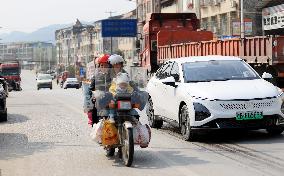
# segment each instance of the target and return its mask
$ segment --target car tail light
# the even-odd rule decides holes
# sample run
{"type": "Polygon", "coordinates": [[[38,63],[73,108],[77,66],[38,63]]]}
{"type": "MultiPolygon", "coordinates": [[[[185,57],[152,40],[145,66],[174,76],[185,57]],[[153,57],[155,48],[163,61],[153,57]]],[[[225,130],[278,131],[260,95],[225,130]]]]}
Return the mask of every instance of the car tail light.
{"type": "Polygon", "coordinates": [[[128,110],[132,109],[131,102],[129,101],[118,101],[117,104],[117,109],[120,110],[128,110]]]}
{"type": "Polygon", "coordinates": [[[115,102],[111,101],[112,102],[108,104],[110,105],[108,105],[110,109],[115,109],[116,107],[116,106],[115,102]]]}

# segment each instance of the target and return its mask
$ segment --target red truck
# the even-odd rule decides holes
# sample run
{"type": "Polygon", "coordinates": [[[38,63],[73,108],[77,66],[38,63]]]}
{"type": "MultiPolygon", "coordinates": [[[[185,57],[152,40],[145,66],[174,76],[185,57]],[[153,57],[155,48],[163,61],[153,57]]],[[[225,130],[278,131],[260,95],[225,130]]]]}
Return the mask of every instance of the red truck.
{"type": "Polygon", "coordinates": [[[164,45],[185,43],[189,42],[208,41],[213,39],[213,33],[209,31],[198,31],[201,22],[197,19],[196,14],[192,13],[152,13],[151,16],[150,21],[144,25],[143,30],[143,39],[144,45],[143,43],[144,48],[140,54],[141,63],[140,63],[143,67],[147,68],[148,73],[153,73],[158,69],[159,65],[158,60],[159,50],[159,46],[164,45]]]}
{"type": "Polygon", "coordinates": [[[0,63],[0,71],[1,77],[2,77],[6,80],[8,84],[9,90],[10,91],[14,90],[19,91],[21,90],[21,78],[20,73],[21,75],[21,70],[20,63],[17,61],[9,61],[0,63]]]}
{"type": "Polygon", "coordinates": [[[217,55],[230,56],[236,56],[242,58],[252,66],[260,75],[264,72],[267,72],[273,75],[273,80],[270,81],[279,87],[284,88],[284,36],[279,36],[275,37],[271,36],[268,37],[264,36],[250,37],[242,39],[213,40],[213,35],[210,35],[211,32],[205,31],[198,31],[199,25],[199,21],[196,16],[191,14],[178,13],[174,15],[166,14],[152,14],[150,21],[144,26],[143,36],[145,43],[145,48],[141,54],[141,65],[147,68],[149,72],[155,72],[157,67],[168,59],[195,56],[217,55]],[[191,30],[184,31],[184,25],[179,24],[186,24],[192,26],[191,30]],[[169,23],[174,24],[178,25],[170,27],[169,23]],[[152,43],[156,41],[155,48],[152,43]],[[153,26],[154,23],[157,26],[153,26]]]}

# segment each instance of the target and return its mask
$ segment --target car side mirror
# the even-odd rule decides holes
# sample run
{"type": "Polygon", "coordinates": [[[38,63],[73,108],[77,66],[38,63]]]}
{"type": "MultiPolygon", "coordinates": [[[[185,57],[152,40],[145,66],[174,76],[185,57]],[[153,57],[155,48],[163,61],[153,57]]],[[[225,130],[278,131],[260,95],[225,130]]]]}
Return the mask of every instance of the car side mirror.
{"type": "Polygon", "coordinates": [[[171,77],[168,77],[162,80],[162,82],[163,84],[171,86],[176,88],[177,86],[175,83],[175,78],[173,76],[169,76],[171,77]]]}
{"type": "Polygon", "coordinates": [[[264,72],[262,76],[263,79],[272,79],[273,77],[270,73],[264,72]]]}

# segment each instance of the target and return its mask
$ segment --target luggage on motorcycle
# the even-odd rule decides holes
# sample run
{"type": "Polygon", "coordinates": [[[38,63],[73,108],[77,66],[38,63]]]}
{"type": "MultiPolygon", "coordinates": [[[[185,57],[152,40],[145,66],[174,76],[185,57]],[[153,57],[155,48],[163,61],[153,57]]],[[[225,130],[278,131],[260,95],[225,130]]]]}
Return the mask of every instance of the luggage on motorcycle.
{"type": "Polygon", "coordinates": [[[102,143],[102,130],[104,126],[104,120],[100,120],[98,123],[93,125],[92,131],[90,135],[93,141],[94,141],[100,144],[102,143]]]}
{"type": "Polygon", "coordinates": [[[118,144],[119,141],[118,136],[118,132],[117,128],[116,128],[114,123],[113,123],[108,120],[107,119],[104,123],[102,130],[102,144],[105,145],[113,145],[118,144]]]}
{"type": "Polygon", "coordinates": [[[151,131],[150,127],[146,124],[145,125],[139,124],[138,125],[134,127],[133,131],[134,135],[134,144],[139,145],[140,145],[141,148],[145,148],[148,147],[149,144],[151,139],[151,131]]]}

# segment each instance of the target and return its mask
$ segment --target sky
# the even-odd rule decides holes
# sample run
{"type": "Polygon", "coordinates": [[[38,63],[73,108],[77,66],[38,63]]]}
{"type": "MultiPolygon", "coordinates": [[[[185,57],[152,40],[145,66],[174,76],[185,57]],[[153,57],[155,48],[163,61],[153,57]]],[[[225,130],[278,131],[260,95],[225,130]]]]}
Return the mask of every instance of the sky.
{"type": "Polygon", "coordinates": [[[28,32],[32,32],[42,27],[54,24],[67,24],[74,23],[77,18],[81,21],[85,21],[90,22],[102,19],[108,17],[110,13],[105,13],[108,11],[112,11],[117,12],[112,15],[119,15],[128,12],[132,10],[136,7],[136,0],[132,0],[132,2],[128,0],[1,0],[0,17],[0,33],[5,33],[15,31],[28,32]]]}

